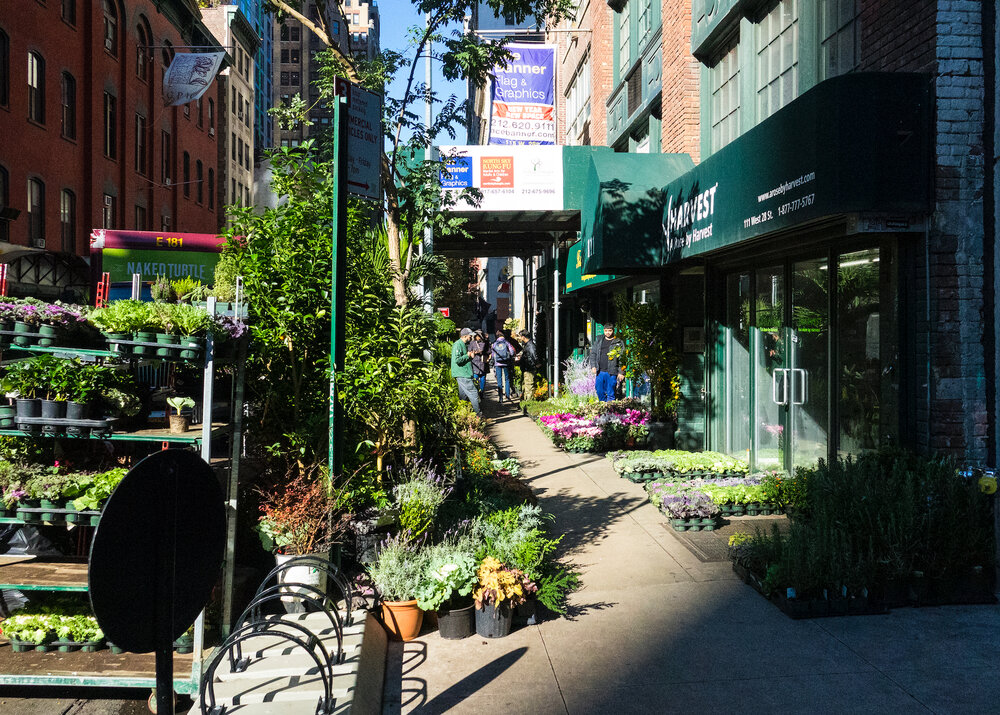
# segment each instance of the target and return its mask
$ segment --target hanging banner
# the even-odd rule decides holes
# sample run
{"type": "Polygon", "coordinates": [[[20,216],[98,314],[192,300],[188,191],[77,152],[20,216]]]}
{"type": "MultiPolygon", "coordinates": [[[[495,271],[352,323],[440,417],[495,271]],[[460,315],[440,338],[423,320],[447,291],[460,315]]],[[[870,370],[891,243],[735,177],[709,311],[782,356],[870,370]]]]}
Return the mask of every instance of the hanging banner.
{"type": "Polygon", "coordinates": [[[173,281],[189,276],[207,285],[214,283],[214,272],[226,238],[213,234],[95,229],[91,233],[91,263],[95,277],[106,271],[110,275],[113,297],[124,297],[119,289],[123,286],[130,286],[133,274],[140,274],[143,282],[150,281],[161,275],[173,281]]]}
{"type": "Polygon", "coordinates": [[[512,61],[505,66],[494,67],[491,88],[491,112],[489,145],[554,145],[556,141],[556,129],[554,105],[555,65],[555,45],[545,45],[507,44],[507,48],[513,55],[512,61]]]}
{"type": "Polygon", "coordinates": [[[214,79],[225,56],[225,52],[213,52],[209,53],[184,53],[175,55],[164,76],[163,94],[165,106],[175,106],[187,104],[202,96],[214,79]]]}

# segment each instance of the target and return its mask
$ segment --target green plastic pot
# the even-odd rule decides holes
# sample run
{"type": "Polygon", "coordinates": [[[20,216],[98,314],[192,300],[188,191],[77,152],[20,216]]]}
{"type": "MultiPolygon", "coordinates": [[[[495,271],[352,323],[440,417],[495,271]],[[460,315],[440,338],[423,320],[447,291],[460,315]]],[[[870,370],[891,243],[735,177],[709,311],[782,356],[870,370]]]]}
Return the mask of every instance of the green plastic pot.
{"type": "MultiPolygon", "coordinates": [[[[157,333],[155,337],[157,345],[174,346],[178,345],[178,338],[175,334],[157,333]]],[[[155,349],[155,356],[162,358],[176,358],[178,351],[176,347],[159,347],[155,349]]]]}
{"type": "Polygon", "coordinates": [[[5,405],[0,407],[0,429],[14,429],[15,423],[16,410],[15,406],[5,405]]]}
{"type": "Polygon", "coordinates": [[[15,321],[14,326],[14,330],[15,334],[13,342],[19,346],[29,346],[34,345],[37,341],[36,335],[27,335],[27,333],[34,333],[34,327],[22,321],[15,321]]]}
{"type": "Polygon", "coordinates": [[[38,332],[40,336],[38,340],[38,345],[42,347],[54,347],[58,341],[56,339],[59,334],[59,330],[56,326],[45,324],[43,324],[38,327],[38,332]]]}
{"type": "MultiPolygon", "coordinates": [[[[156,343],[156,333],[149,331],[138,331],[133,334],[133,338],[135,342],[156,343]]],[[[155,348],[148,346],[141,346],[137,345],[133,347],[133,353],[137,356],[153,355],[155,348]]]]}
{"type": "Polygon", "coordinates": [[[129,341],[132,336],[128,333],[103,333],[110,350],[116,353],[123,358],[127,358],[131,356],[132,352],[132,346],[123,343],[129,341]]]}
{"type": "Polygon", "coordinates": [[[179,355],[181,359],[188,360],[201,360],[203,349],[203,342],[202,338],[191,336],[182,336],[180,339],[181,350],[179,355]]]}

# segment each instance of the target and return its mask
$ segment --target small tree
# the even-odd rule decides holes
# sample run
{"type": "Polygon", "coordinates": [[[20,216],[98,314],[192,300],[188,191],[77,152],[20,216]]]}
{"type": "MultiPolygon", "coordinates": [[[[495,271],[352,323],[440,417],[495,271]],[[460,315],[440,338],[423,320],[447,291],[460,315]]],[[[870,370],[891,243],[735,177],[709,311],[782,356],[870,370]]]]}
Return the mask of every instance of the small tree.
{"type": "Polygon", "coordinates": [[[617,315],[617,330],[622,339],[624,347],[621,361],[627,377],[631,380],[648,379],[650,384],[651,412],[654,420],[663,420],[676,414],[676,402],[679,397],[677,378],[679,359],[676,348],[676,323],[669,311],[659,305],[634,303],[619,295],[616,301],[617,315]]]}

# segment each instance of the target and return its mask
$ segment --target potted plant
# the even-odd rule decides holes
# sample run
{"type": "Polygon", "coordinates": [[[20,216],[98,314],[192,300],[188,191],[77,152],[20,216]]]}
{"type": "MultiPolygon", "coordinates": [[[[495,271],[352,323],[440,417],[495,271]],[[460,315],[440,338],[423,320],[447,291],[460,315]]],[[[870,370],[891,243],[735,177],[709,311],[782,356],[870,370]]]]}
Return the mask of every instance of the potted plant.
{"type": "Polygon", "coordinates": [[[156,327],[154,338],[156,343],[166,347],[159,347],[155,349],[155,356],[163,358],[172,358],[177,356],[177,348],[165,346],[176,346],[178,342],[176,316],[178,305],[170,303],[153,303],[150,308],[156,327]]]}
{"type": "MultiPolygon", "coordinates": [[[[81,479],[82,494],[72,501],[72,508],[78,511],[100,511],[104,502],[111,494],[129,471],[124,468],[115,468],[108,471],[94,474],[89,480],[81,479]]],[[[90,518],[90,525],[96,525],[99,517],[95,515],[90,518]]]]}
{"type": "Polygon", "coordinates": [[[145,306],[137,301],[123,300],[111,302],[108,306],[91,310],[89,320],[94,327],[101,331],[108,343],[111,350],[117,352],[123,357],[128,358],[132,353],[132,346],[128,343],[137,327],[137,322],[140,312],[145,312],[145,306]]]}
{"type": "Polygon", "coordinates": [[[128,311],[133,330],[133,340],[138,343],[146,343],[146,345],[135,345],[132,352],[138,356],[146,356],[154,354],[156,348],[147,344],[156,342],[156,332],[161,326],[158,316],[153,312],[153,304],[137,301],[129,301],[125,308],[128,311]]]}
{"type": "Polygon", "coordinates": [[[395,487],[393,491],[399,510],[399,521],[402,532],[415,540],[432,530],[439,509],[452,489],[443,485],[443,479],[432,470],[422,470],[418,464],[410,477],[395,487]]]}
{"type": "Polygon", "coordinates": [[[465,539],[454,543],[443,543],[428,548],[425,578],[417,592],[417,606],[424,611],[436,611],[439,633],[444,639],[462,639],[472,634],[474,605],[470,594],[478,581],[473,546],[470,540],[465,539]]]}
{"type": "Polygon", "coordinates": [[[24,347],[36,344],[38,339],[37,329],[41,319],[41,310],[45,304],[41,301],[29,298],[19,301],[13,328],[15,334],[13,342],[17,345],[24,347]]]}
{"type": "Polygon", "coordinates": [[[37,368],[37,377],[44,392],[45,396],[41,401],[41,418],[52,421],[42,426],[43,432],[53,434],[61,431],[61,421],[66,417],[66,404],[73,361],[54,357],[50,355],[43,355],[33,359],[37,368]]]}
{"type": "Polygon", "coordinates": [[[473,594],[476,608],[475,618],[477,634],[487,638],[498,638],[510,634],[514,608],[525,601],[525,584],[526,578],[520,570],[508,568],[495,558],[488,556],[482,560],[477,572],[477,586],[473,594]]]}
{"type": "Polygon", "coordinates": [[[171,281],[171,285],[177,302],[190,304],[193,298],[197,298],[203,294],[205,288],[200,281],[189,276],[186,276],[178,280],[171,281]]]}
{"type": "Polygon", "coordinates": [[[171,303],[175,301],[177,297],[172,284],[165,275],[158,275],[150,285],[150,293],[153,301],[160,303],[171,303]]]}
{"type": "Polygon", "coordinates": [[[31,432],[40,431],[40,425],[26,422],[23,418],[41,418],[41,400],[37,395],[41,386],[41,378],[37,362],[33,360],[23,360],[5,366],[5,372],[3,386],[4,391],[16,393],[16,423],[19,430],[31,432]]]}
{"type": "Polygon", "coordinates": [[[8,617],[0,624],[0,628],[11,643],[13,652],[22,653],[41,648],[55,637],[49,629],[48,619],[43,615],[39,614],[21,613],[8,617]]]}
{"type": "Polygon", "coordinates": [[[186,415],[182,415],[182,410],[186,408],[193,408],[196,402],[190,397],[175,396],[167,398],[166,402],[169,406],[174,408],[177,414],[169,415],[169,430],[171,434],[183,434],[188,431],[190,424],[190,416],[186,415]]]}
{"type": "Polygon", "coordinates": [[[426,576],[426,553],[417,545],[411,543],[403,536],[387,539],[381,546],[376,561],[368,566],[368,573],[382,601],[382,621],[390,636],[397,640],[408,641],[418,637],[423,621],[423,612],[418,605],[417,595],[422,589],[426,576]]]}
{"type": "Polygon", "coordinates": [[[38,328],[39,336],[38,345],[42,347],[55,347],[58,338],[64,338],[75,330],[86,321],[86,308],[79,306],[65,305],[58,301],[54,303],[45,305],[41,310],[38,328]]]}
{"type": "Polygon", "coordinates": [[[196,360],[200,359],[204,345],[204,338],[210,327],[211,321],[207,312],[188,303],[179,303],[174,307],[173,316],[174,324],[179,335],[179,342],[181,346],[179,358],[187,360],[196,360]]]}
{"type": "MultiPolygon", "coordinates": [[[[350,516],[340,509],[338,496],[329,494],[327,484],[317,467],[266,488],[256,490],[262,499],[257,527],[258,533],[265,548],[272,551],[279,566],[298,556],[312,556],[325,560],[330,560],[332,550],[345,530],[350,516]]],[[[279,583],[289,582],[311,585],[325,591],[326,573],[323,569],[308,565],[289,567],[279,573],[279,583]]],[[[300,600],[290,596],[282,596],[282,603],[290,613],[301,609],[300,600]]],[[[287,588],[282,592],[295,593],[295,588],[287,588]]]]}
{"type": "Polygon", "coordinates": [[[105,637],[94,616],[78,614],[76,615],[58,615],[58,622],[55,626],[55,633],[58,639],[57,643],[59,652],[69,652],[81,649],[85,652],[93,652],[99,648],[105,637]]]}
{"type": "Polygon", "coordinates": [[[9,347],[12,342],[13,338],[12,332],[13,324],[18,314],[18,305],[9,299],[5,299],[0,305],[0,348],[4,348],[9,347]]]}

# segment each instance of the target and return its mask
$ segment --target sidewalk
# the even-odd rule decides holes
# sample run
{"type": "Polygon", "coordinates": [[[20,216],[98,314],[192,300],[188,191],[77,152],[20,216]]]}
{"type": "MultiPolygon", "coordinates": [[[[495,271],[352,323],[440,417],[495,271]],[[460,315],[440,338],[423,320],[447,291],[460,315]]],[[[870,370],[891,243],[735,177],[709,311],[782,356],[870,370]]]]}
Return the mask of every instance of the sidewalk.
{"type": "MultiPolygon", "coordinates": [[[[544,510],[555,515],[554,530],[565,532],[564,557],[580,569],[583,587],[571,596],[571,615],[516,630],[507,638],[491,641],[475,636],[459,641],[444,641],[435,631],[407,644],[390,643],[383,713],[523,713],[544,714],[706,712],[997,712],[1000,707],[1000,606],[899,609],[886,616],[848,617],[793,621],[736,578],[727,562],[703,563],[673,535],[660,513],[647,502],[642,487],[620,479],[601,455],[570,455],[554,448],[532,421],[510,408],[490,424],[489,433],[499,447],[519,457],[544,510]]],[[[487,399],[487,416],[498,415],[495,401],[487,399]]]]}

